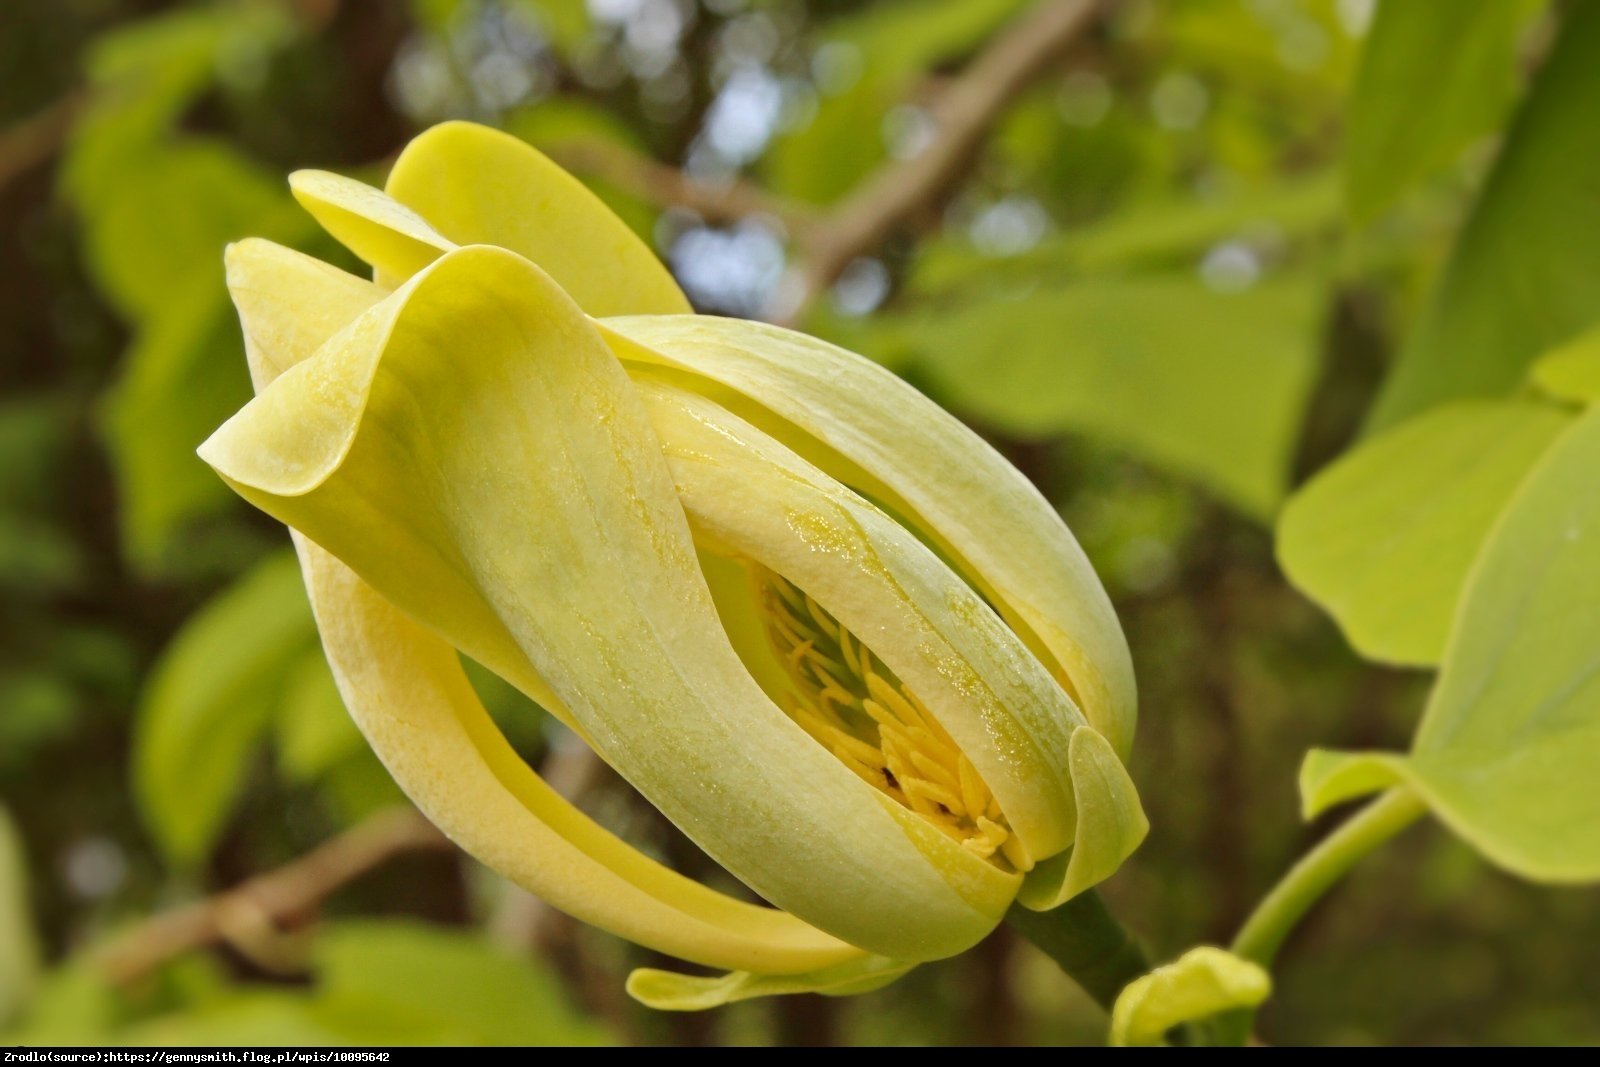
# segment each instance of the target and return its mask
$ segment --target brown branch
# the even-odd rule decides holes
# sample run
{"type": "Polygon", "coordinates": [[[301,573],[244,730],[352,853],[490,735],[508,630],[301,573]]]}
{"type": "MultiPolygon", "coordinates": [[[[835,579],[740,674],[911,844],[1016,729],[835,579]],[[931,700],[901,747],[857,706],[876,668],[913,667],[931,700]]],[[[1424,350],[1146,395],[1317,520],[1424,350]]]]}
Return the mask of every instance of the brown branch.
{"type": "Polygon", "coordinates": [[[734,178],[721,182],[703,182],[674,167],[614,143],[592,139],[577,139],[546,147],[547,153],[565,169],[598,178],[661,208],[680,207],[690,209],[710,222],[731,222],[757,213],[773,216],[795,231],[813,224],[816,210],[770,194],[746,179],[734,178]]]}
{"type": "Polygon", "coordinates": [[[97,964],[114,983],[125,984],[135,981],[181,953],[235,939],[242,928],[275,930],[279,924],[302,914],[345,885],[395,857],[408,852],[453,847],[445,837],[412,808],[383,810],[284,866],[255,877],[223,893],[153,916],[98,952],[97,964]]]}
{"type": "Polygon", "coordinates": [[[0,132],[0,193],[15,178],[50,159],[60,150],[85,102],[86,94],[81,90],[75,90],[0,132]]]}
{"type": "Polygon", "coordinates": [[[1044,0],[1001,34],[934,97],[928,108],[936,131],[930,145],[912,158],[887,162],[865,179],[819,223],[801,234],[804,257],[798,293],[788,295],[788,306],[775,310],[774,319],[791,323],[798,320],[852,260],[871,251],[915,217],[938,205],[964,176],[971,161],[1004,109],[1057,59],[1090,24],[1100,5],[1096,0],[1044,0]]]}

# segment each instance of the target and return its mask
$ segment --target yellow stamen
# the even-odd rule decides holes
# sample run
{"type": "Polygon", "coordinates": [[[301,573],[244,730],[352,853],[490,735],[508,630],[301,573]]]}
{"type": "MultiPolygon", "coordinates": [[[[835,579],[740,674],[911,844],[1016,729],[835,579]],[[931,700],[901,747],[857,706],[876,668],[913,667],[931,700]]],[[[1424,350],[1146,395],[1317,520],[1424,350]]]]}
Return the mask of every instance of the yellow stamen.
{"type": "Polygon", "coordinates": [[[1009,829],[999,805],[977,771],[923,703],[855,636],[811,597],[775,573],[752,564],[761,584],[761,599],[769,637],[790,677],[789,713],[804,730],[865,781],[923,817],[975,855],[1004,867],[1025,870],[1030,865],[1025,851],[1009,829]]]}

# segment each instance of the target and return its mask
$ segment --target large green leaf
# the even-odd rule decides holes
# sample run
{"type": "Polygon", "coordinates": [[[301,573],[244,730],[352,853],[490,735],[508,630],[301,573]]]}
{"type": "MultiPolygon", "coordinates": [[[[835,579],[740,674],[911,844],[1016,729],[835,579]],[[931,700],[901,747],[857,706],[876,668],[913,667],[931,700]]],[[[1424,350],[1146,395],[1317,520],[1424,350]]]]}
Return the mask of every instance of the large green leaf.
{"type": "Polygon", "coordinates": [[[1517,385],[1533,358],[1600,318],[1600,242],[1585,237],[1600,230],[1600,128],[1592,106],[1600,93],[1600,3],[1568,5],[1560,37],[1516,116],[1497,162],[1462,233],[1439,285],[1384,388],[1371,417],[1372,428],[1384,428],[1441,401],[1462,397],[1499,395],[1517,385]]]}
{"type": "Polygon", "coordinates": [[[1267,236],[1272,242],[1299,241],[1332,229],[1338,220],[1338,185],[1334,174],[1326,171],[1241,190],[1210,199],[1189,195],[1138,205],[1046,238],[1028,250],[1009,256],[988,256],[977,252],[963,236],[946,236],[926,242],[918,251],[910,284],[918,294],[970,293],[973,287],[1027,284],[1049,276],[1081,276],[1172,268],[1196,263],[1207,250],[1222,242],[1267,236]]]}
{"type": "Polygon", "coordinates": [[[488,1045],[588,1045],[609,1043],[607,1034],[569,1007],[559,983],[527,959],[500,952],[478,935],[448,932],[416,922],[348,922],[324,931],[317,944],[318,988],[327,1013],[345,1018],[378,1017],[401,1019],[433,1031],[445,1039],[488,1045]]]}
{"type": "Polygon", "coordinates": [[[1534,384],[1552,397],[1584,403],[1590,403],[1600,400],[1600,326],[1588,330],[1543,356],[1534,364],[1531,375],[1534,384]]]}
{"type": "Polygon", "coordinates": [[[1317,368],[1319,286],[1305,279],[1271,280],[1240,293],[1218,293],[1189,277],[1089,281],[1012,298],[996,298],[929,314],[916,328],[912,343],[919,357],[913,366],[952,407],[999,429],[1024,436],[1082,431],[1192,478],[1254,516],[1268,516],[1280,500],[1306,397],[1317,368]]]}
{"type": "Polygon", "coordinates": [[[117,382],[106,397],[101,418],[118,484],[121,530],[129,558],[145,573],[165,573],[191,566],[198,557],[183,537],[187,526],[230,505],[231,498],[193,453],[202,438],[249,396],[247,378],[222,279],[221,249],[230,241],[253,234],[301,244],[315,228],[295,207],[283,182],[223,141],[178,134],[183,113],[246,48],[256,54],[287,39],[289,21],[275,4],[245,3],[181,11],[141,21],[101,42],[89,62],[90,94],[85,113],[74,127],[61,172],[61,186],[79,218],[86,264],[103,294],[125,319],[133,335],[117,382]]]}
{"type": "Polygon", "coordinates": [[[135,796],[158,843],[173,862],[191,864],[202,858],[245,784],[245,771],[281,698],[288,672],[315,645],[316,632],[295,557],[285,552],[268,559],[200,611],[185,625],[154,669],[137,714],[132,764],[135,796]]]}
{"type": "Polygon", "coordinates": [[[1525,481],[1492,534],[1469,580],[1438,680],[1409,755],[1311,752],[1302,771],[1302,789],[1308,812],[1394,784],[1408,784],[1449,827],[1498,865],[1527,878],[1549,882],[1600,881],[1600,789],[1595,788],[1595,769],[1600,766],[1600,458],[1600,410],[1590,410],[1561,437],[1525,481]]]}
{"type": "Polygon", "coordinates": [[[1347,208],[1359,222],[1373,218],[1419,180],[1453,161],[1472,140],[1491,131],[1506,107],[1515,87],[1517,31],[1526,14],[1525,5],[1511,0],[1480,0],[1459,5],[1384,0],[1379,6],[1367,40],[1348,111],[1345,185],[1347,208]]]}
{"type": "Polygon", "coordinates": [[[1293,583],[1335,617],[1352,646],[1367,658],[1400,664],[1433,666],[1439,662],[1468,570],[1493,524],[1528,471],[1572,418],[1550,405],[1516,401],[1464,401],[1421,415],[1347,453],[1292,497],[1279,518],[1277,557],[1293,583]]]}
{"type": "Polygon", "coordinates": [[[304,653],[298,663],[289,669],[283,698],[274,720],[279,763],[286,776],[292,781],[303,782],[321,777],[342,761],[362,751],[366,743],[346,710],[322,649],[315,647],[304,653]]]}

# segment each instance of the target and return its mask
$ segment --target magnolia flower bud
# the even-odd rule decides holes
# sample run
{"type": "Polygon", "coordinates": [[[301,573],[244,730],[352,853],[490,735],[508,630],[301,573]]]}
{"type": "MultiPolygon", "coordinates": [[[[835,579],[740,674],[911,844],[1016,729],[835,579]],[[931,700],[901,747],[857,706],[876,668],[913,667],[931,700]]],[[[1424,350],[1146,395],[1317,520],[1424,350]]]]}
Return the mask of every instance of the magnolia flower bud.
{"type": "Polygon", "coordinates": [[[325,647],[349,711],[415,804],[474,856],[576,917],[685,960],[742,972],[719,981],[636,974],[634,993],[662,1006],[701,1006],[768,991],[858,992],[981,940],[1014,902],[1050,908],[1111,873],[1141,840],[1146,823],[1121,762],[1134,728],[1134,687],[1126,645],[1105,593],[1068,529],[1025,479],[973,433],[878,365],[797,332],[696,314],[651,252],[582,186],[525,144],[483,127],[451,122],[412,141],[381,192],[331,174],[299,172],[290,181],[301,204],[375,270],[373,283],[262,240],[232,246],[227,266],[258,394],[199,450],[240,495],[293,528],[325,647]],[[716,861],[776,908],[741,902],[687,880],[620,842],[550,790],[500,736],[462,673],[460,653],[494,669],[562,721],[716,861]]]}

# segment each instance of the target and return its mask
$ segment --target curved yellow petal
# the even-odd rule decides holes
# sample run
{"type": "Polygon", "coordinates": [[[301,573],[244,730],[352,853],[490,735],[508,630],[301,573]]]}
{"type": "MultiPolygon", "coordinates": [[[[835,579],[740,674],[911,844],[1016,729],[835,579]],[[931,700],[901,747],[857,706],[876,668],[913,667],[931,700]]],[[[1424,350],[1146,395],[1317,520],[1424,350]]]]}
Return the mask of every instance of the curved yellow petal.
{"type": "MultiPolygon", "coordinates": [[[[462,673],[459,657],[448,643],[401,613],[330,555],[296,534],[295,542],[328,659],[340,684],[344,703],[382,761],[423,812],[466,851],[570,915],[659,951],[712,967],[733,967],[764,974],[806,972],[866,957],[864,953],[780,912],[735,900],[684,878],[624,844],[550,789],[508,746],[462,673]]],[[[240,314],[252,375],[259,390],[311,355],[328,339],[384,297],[380,287],[269,241],[247,240],[230,247],[226,259],[229,286],[240,314]]]]}
{"type": "Polygon", "coordinates": [[[956,562],[1046,663],[1056,666],[1090,723],[1125,757],[1131,744],[1136,714],[1135,684],[1126,642],[1109,600],[1085,555],[1056,512],[1027,480],[977,435],[890,372],[864,358],[805,335],[764,324],[705,316],[642,316],[604,320],[601,328],[623,359],[677,368],[731,390],[740,414],[843,481],[892,507],[956,562]]]}
{"type": "Polygon", "coordinates": [[[247,498],[325,547],[398,606],[522,687],[545,683],[612,765],[713,857],[774,903],[840,938],[880,955],[909,960],[934,958],[966,949],[999,921],[1005,902],[948,877],[885,800],[813,741],[760,691],[722,635],[668,471],[640,400],[591,324],[546,275],[513,253],[478,245],[449,253],[275,382],[204,444],[201,455],[247,498]]]}
{"type": "Polygon", "coordinates": [[[653,252],[595,194],[533,147],[510,134],[468,122],[454,121],[436,125],[410,141],[389,174],[385,190],[394,200],[419,214],[438,232],[458,244],[492,244],[512,250],[540,266],[590,315],[687,313],[692,309],[687,299],[653,252]]]}
{"type": "Polygon", "coordinates": [[[916,965],[869,955],[860,960],[820,969],[809,974],[771,975],[737,972],[711,977],[693,976],[646,968],[633,970],[626,983],[628,993],[646,1006],[663,1011],[702,1011],[740,1001],[767,996],[812,993],[828,996],[850,996],[874,991],[892,983],[916,965]]]}
{"type": "Polygon", "coordinates": [[[864,953],[783,913],[734,900],[671,871],[610,834],[549,787],[518,756],[483,709],[451,645],[402,614],[341,563],[303,537],[295,538],[325,649],[347,707],[380,759],[427,817],[468,853],[566,913],[647,947],[707,966],[739,968],[765,974],[806,972],[862,958],[864,953]]]}
{"type": "Polygon", "coordinates": [[[644,381],[639,385],[695,533],[757,561],[796,584],[857,636],[921,699],[977,769],[1031,856],[1041,858],[1059,852],[1074,841],[1074,805],[1069,763],[1069,738],[1085,721],[1076,707],[997,615],[927,547],[876,508],[766,434],[711,401],[671,385],[644,381]]]}
{"type": "Polygon", "coordinates": [[[339,332],[386,295],[381,287],[307,255],[264,239],[249,238],[228,246],[224,258],[228,288],[240,320],[249,368],[257,392],[286,370],[312,355],[327,339],[339,332]]]}
{"type": "Polygon", "coordinates": [[[324,171],[304,170],[293,173],[288,180],[294,197],[326,231],[374,268],[376,281],[386,289],[396,287],[456,245],[435,231],[426,221],[379,190],[354,179],[324,171]]]}
{"type": "Polygon", "coordinates": [[[1080,727],[1071,738],[1070,764],[1078,816],[1077,836],[1071,851],[1052,858],[1029,872],[1016,899],[1027,908],[1040,911],[1053,909],[1112,875],[1143,841],[1150,828],[1132,781],[1112,745],[1090,727],[1080,727]]]}

